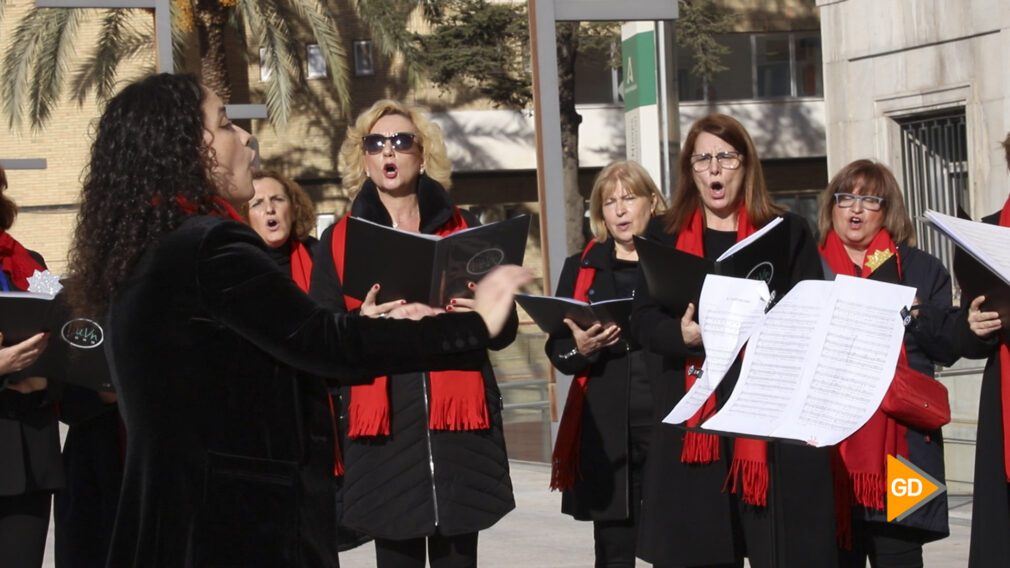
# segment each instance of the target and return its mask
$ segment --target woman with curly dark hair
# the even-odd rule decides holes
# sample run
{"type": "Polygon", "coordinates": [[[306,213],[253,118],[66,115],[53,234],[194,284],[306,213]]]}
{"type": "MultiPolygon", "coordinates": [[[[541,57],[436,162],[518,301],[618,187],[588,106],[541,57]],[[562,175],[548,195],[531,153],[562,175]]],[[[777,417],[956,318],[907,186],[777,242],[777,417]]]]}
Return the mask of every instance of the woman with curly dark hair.
{"type": "Polygon", "coordinates": [[[106,348],[127,431],[127,448],[123,486],[108,566],[335,566],[336,558],[314,544],[332,536],[332,523],[305,523],[306,498],[299,480],[302,464],[297,445],[298,411],[289,381],[279,380],[274,371],[279,364],[348,382],[379,374],[430,368],[475,368],[482,363],[485,345],[501,331],[512,310],[512,294],[528,277],[516,266],[497,271],[478,286],[475,313],[435,315],[423,306],[409,304],[381,319],[333,315],[312,302],[266,253],[261,238],[244,224],[228,221],[238,218],[235,208],[253,197],[249,134],[229,121],[220,98],[189,75],[160,74],[132,83],[110,100],[98,124],[82,194],[82,205],[71,255],[71,273],[82,283],[73,296],[77,310],[92,317],[107,314],[106,348]]]}

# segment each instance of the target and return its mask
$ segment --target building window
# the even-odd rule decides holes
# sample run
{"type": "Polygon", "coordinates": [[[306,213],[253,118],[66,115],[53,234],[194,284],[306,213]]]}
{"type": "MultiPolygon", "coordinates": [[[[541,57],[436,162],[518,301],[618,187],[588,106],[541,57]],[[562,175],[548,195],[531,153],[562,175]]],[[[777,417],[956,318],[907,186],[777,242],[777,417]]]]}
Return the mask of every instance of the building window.
{"type": "Polygon", "coordinates": [[[576,57],[574,78],[575,100],[576,104],[619,104],[623,102],[621,87],[622,78],[616,64],[615,58],[620,59],[620,45],[615,43],[608,45],[599,45],[581,46],[576,57]]]}
{"type": "Polygon", "coordinates": [[[919,248],[939,258],[948,270],[952,271],[952,244],[933,230],[926,230],[922,216],[927,209],[954,216],[968,203],[968,160],[965,110],[961,108],[957,110],[905,118],[898,121],[901,130],[902,148],[902,182],[909,215],[915,222],[917,239],[919,248]]]}
{"type": "Polygon", "coordinates": [[[353,43],[354,62],[355,76],[373,76],[375,73],[373,53],[373,45],[371,40],[358,40],[353,43]]]}
{"type": "Polygon", "coordinates": [[[306,46],[306,62],[307,64],[306,75],[308,79],[317,79],[327,77],[327,69],[326,60],[319,45],[315,44],[310,44],[306,46]]]}
{"type": "Polygon", "coordinates": [[[722,34],[716,40],[730,50],[722,59],[722,65],[728,69],[715,74],[707,83],[692,73],[695,60],[689,51],[681,50],[678,54],[678,93],[681,101],[719,101],[768,98],[823,97],[822,58],[819,32],[788,32],[764,34],[722,34]]]}

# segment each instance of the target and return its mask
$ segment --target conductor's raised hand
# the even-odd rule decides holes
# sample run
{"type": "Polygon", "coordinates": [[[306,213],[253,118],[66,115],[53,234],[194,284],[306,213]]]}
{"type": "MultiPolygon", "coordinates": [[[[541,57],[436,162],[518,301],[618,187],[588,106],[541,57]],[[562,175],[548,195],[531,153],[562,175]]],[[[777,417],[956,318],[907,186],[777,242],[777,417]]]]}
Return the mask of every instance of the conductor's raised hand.
{"type": "Polygon", "coordinates": [[[380,304],[376,304],[377,296],[380,290],[380,286],[377,282],[369,290],[364,300],[359,309],[362,316],[371,317],[386,317],[394,309],[404,304],[404,300],[396,300],[380,304]]]}
{"type": "MultiPolygon", "coordinates": [[[[0,375],[18,372],[28,367],[34,363],[46,348],[48,340],[48,333],[41,332],[15,345],[7,347],[0,347],[0,375]]],[[[0,345],[4,335],[0,332],[0,345]]]]}
{"type": "Polygon", "coordinates": [[[612,324],[605,327],[600,323],[596,323],[584,330],[578,326],[575,322],[570,319],[566,318],[562,321],[568,326],[571,331],[576,344],[577,351],[584,356],[588,356],[601,349],[613,345],[618,342],[620,338],[621,330],[619,326],[612,324]]]}
{"type": "Polygon", "coordinates": [[[494,338],[501,332],[512,313],[514,306],[513,300],[516,292],[523,286],[530,282],[532,278],[529,272],[521,267],[513,265],[504,265],[496,268],[486,275],[475,288],[473,308],[482,318],[489,332],[490,337],[494,338]]]}
{"type": "Polygon", "coordinates": [[[985,296],[979,296],[974,299],[969,306],[968,315],[968,323],[971,330],[977,337],[986,337],[1001,329],[1002,325],[998,312],[990,311],[981,311],[981,304],[986,300],[985,296]]]}
{"type": "Polygon", "coordinates": [[[689,347],[700,347],[702,343],[701,329],[698,323],[694,321],[694,317],[696,309],[694,303],[689,303],[681,320],[681,328],[684,344],[689,347]]]}

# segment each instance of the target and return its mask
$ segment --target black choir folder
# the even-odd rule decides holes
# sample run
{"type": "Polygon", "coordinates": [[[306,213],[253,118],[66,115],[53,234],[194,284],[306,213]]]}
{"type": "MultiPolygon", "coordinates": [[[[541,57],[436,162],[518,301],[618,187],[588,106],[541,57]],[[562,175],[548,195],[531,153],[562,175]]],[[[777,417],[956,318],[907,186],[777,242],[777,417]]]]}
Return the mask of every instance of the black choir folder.
{"type": "Polygon", "coordinates": [[[710,274],[752,279],[764,280],[778,299],[788,292],[790,260],[790,237],[788,227],[781,217],[777,217],[753,234],[735,244],[714,262],[641,237],[635,237],[636,249],[639,256],[639,264],[645,277],[649,292],[655,301],[674,314],[683,314],[690,302],[697,307],[705,277],[710,274]]]}
{"type": "Polygon", "coordinates": [[[1010,229],[974,221],[959,207],[956,218],[929,211],[925,215],[931,226],[949,238],[955,246],[953,257],[953,271],[961,290],[961,305],[966,306],[978,296],[983,295],[987,298],[982,305],[982,310],[998,312],[1004,328],[1010,327],[1010,241],[1010,229]]]}
{"type": "Polygon", "coordinates": [[[5,376],[4,382],[15,383],[27,377],[38,376],[59,380],[100,391],[113,391],[110,374],[102,345],[104,341],[104,330],[99,322],[71,317],[69,309],[62,296],[24,292],[1,292],[0,297],[0,330],[3,334],[3,346],[10,346],[25,340],[40,332],[46,332],[50,334],[47,348],[33,365],[21,371],[5,376]]]}
{"type": "Polygon", "coordinates": [[[587,329],[597,322],[605,325],[616,324],[624,330],[628,328],[633,299],[629,298],[614,299],[590,304],[569,298],[537,295],[517,294],[516,300],[544,332],[552,335],[570,333],[569,329],[563,320],[568,317],[583,329],[587,329]]]}
{"type": "Polygon", "coordinates": [[[469,228],[444,237],[402,231],[353,217],[347,219],[343,293],[362,300],[375,283],[381,284],[377,303],[401,299],[436,306],[445,306],[451,298],[469,296],[468,282],[475,282],[501,263],[522,265],[530,221],[529,215],[520,215],[500,222],[469,228]]]}

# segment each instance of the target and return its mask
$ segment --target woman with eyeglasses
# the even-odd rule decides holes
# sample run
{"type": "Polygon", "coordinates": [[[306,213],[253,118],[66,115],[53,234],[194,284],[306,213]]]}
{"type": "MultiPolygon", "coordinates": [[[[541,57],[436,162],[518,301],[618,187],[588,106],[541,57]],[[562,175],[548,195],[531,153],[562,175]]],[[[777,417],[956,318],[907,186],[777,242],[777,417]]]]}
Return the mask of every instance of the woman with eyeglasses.
{"type": "MultiPolygon", "coordinates": [[[[693,428],[715,412],[732,391],[739,374],[739,359],[712,397],[688,423],[688,430],[659,422],[695,383],[690,367],[702,368],[704,347],[693,304],[683,313],[672,313],[654,301],[640,269],[632,321],[632,336],[645,348],[661,356],[649,370],[654,394],[655,423],[646,470],[637,556],[658,567],[709,566],[741,566],[745,556],[755,568],[785,566],[836,566],[833,500],[828,449],[699,433],[693,428]]],[[[774,204],[766,188],[759,157],[749,134],[737,120],[725,115],[711,114],[695,122],[686,136],[678,164],[678,182],[669,211],[650,222],[645,237],[689,253],[713,260],[735,243],[780,215],[788,228],[791,263],[787,268],[790,284],[823,276],[815,244],[806,221],[774,204]]]]}
{"type": "MultiPolygon", "coordinates": [[[[932,380],[936,365],[951,365],[959,358],[948,334],[941,329],[952,309],[951,277],[938,259],[915,247],[914,225],[906,210],[898,182],[887,166],[868,160],[857,160],[840,169],[822,194],[818,219],[820,251],[828,278],[838,274],[868,278],[893,257],[894,269],[886,268],[872,277],[917,288],[912,322],[906,327],[903,355],[898,363],[920,373],[921,380],[932,380]]],[[[922,544],[949,536],[946,493],[899,521],[887,522],[884,509],[886,490],[886,455],[902,455],[937,480],[944,481],[943,441],[940,429],[927,431],[878,410],[861,429],[837,446],[835,460],[839,502],[840,565],[862,568],[868,557],[872,565],[879,568],[923,566],[922,544]]]]}
{"type": "MultiPolygon", "coordinates": [[[[498,522],[514,505],[501,419],[502,399],[488,360],[479,372],[432,372],[397,375],[388,385],[385,377],[376,377],[374,383],[342,389],[348,440],[343,455],[343,525],[374,537],[378,568],[425,566],[426,556],[432,567],[467,567],[476,565],[478,532],[498,522]]],[[[357,192],[348,214],[404,231],[444,235],[478,224],[473,216],[455,206],[449,195],[451,166],[439,127],[419,108],[390,100],[379,100],[355,119],[341,148],[339,161],[345,189],[357,192]]],[[[381,317],[400,302],[374,303],[382,282],[377,282],[363,300],[343,295],[342,289],[345,224],[343,219],[322,235],[313,274],[310,294],[328,308],[336,312],[354,311],[370,317],[381,317]]],[[[505,330],[488,345],[490,349],[502,349],[513,341],[519,324],[514,312],[505,330]]],[[[473,300],[458,297],[442,308],[451,312],[470,312],[473,300]]]]}

